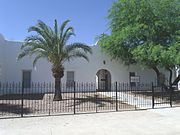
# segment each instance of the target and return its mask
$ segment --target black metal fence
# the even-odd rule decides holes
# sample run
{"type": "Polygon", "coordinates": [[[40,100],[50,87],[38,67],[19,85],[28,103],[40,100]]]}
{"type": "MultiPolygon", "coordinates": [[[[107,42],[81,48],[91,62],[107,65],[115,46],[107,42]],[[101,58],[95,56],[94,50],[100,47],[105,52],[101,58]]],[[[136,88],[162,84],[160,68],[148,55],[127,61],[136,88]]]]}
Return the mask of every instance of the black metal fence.
{"type": "Polygon", "coordinates": [[[119,83],[115,82],[115,83],[110,84],[110,89],[104,89],[108,87],[102,85],[105,84],[87,83],[74,83],[70,84],[64,83],[62,85],[62,95],[63,99],[60,101],[53,101],[53,98],[55,90],[53,83],[33,83],[27,87],[23,87],[22,83],[0,83],[0,118],[11,117],[36,116],[41,115],[48,115],[69,114],[97,112],[112,111],[136,110],[139,109],[148,109],[158,107],[168,107],[174,105],[178,105],[178,99],[176,95],[180,92],[174,92],[165,90],[160,86],[156,86],[151,83],[149,84],[137,84],[132,86],[128,83],[119,83]]]}

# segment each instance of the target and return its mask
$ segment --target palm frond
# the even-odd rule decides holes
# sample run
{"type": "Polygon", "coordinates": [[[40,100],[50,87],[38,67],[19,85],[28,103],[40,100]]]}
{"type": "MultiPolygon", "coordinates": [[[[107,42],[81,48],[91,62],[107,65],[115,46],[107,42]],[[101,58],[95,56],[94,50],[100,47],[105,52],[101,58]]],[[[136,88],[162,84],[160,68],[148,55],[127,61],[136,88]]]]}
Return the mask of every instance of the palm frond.
{"type": "Polygon", "coordinates": [[[34,44],[36,44],[36,45],[39,44],[43,44],[43,46],[47,46],[48,48],[48,43],[46,42],[47,41],[42,38],[42,37],[35,35],[36,36],[33,35],[28,37],[23,41],[25,41],[21,47],[21,49],[22,49],[28,46],[34,46],[34,44]],[[33,44],[31,43],[35,43],[33,44]]]}
{"type": "Polygon", "coordinates": [[[68,27],[64,33],[62,37],[62,44],[65,45],[70,38],[71,36],[75,36],[74,30],[73,27],[68,27]]]}
{"type": "Polygon", "coordinates": [[[44,54],[40,54],[36,56],[33,61],[33,66],[34,68],[37,62],[40,58],[46,58],[46,56],[44,54]]]}
{"type": "Polygon", "coordinates": [[[60,39],[61,39],[63,35],[64,29],[69,22],[71,21],[69,20],[67,20],[63,22],[60,28],[60,39]]]}
{"type": "MultiPolygon", "coordinates": [[[[86,53],[81,51],[73,51],[73,53],[72,51],[70,55],[69,53],[69,56],[67,58],[68,61],[73,60],[75,58],[83,58],[89,62],[89,59],[86,53]]],[[[64,60],[64,62],[65,62],[65,61],[64,60]]]]}
{"type": "Polygon", "coordinates": [[[57,20],[55,18],[54,27],[54,31],[57,38],[58,36],[58,27],[57,20]]]}
{"type": "Polygon", "coordinates": [[[31,50],[31,48],[25,48],[27,49],[23,49],[19,54],[17,58],[19,60],[23,58],[28,55],[29,55],[29,54],[31,50]]]}
{"type": "Polygon", "coordinates": [[[50,28],[52,27],[50,27],[42,21],[40,20],[38,20],[37,26],[47,34],[47,37],[48,35],[50,39],[51,38],[53,34],[53,30],[50,28]]]}
{"type": "Polygon", "coordinates": [[[48,52],[48,51],[52,51],[50,50],[49,49],[49,48],[45,46],[45,45],[41,43],[31,42],[26,42],[21,46],[25,46],[22,48],[22,50],[27,48],[31,48],[33,50],[38,49],[36,48],[42,49],[48,52]]]}
{"type": "Polygon", "coordinates": [[[53,32],[51,28],[49,27],[43,22],[39,20],[38,19],[38,23],[34,26],[29,27],[28,32],[34,32],[38,34],[38,36],[41,36],[45,41],[46,39],[46,42],[50,45],[52,45],[52,40],[51,40],[53,36],[53,32]]]}
{"type": "Polygon", "coordinates": [[[92,54],[92,50],[91,47],[88,46],[88,45],[81,43],[74,43],[70,45],[67,45],[65,48],[65,50],[68,52],[70,52],[76,49],[77,50],[81,50],[85,52],[85,53],[89,53],[92,54]]]}
{"type": "Polygon", "coordinates": [[[92,54],[92,50],[91,47],[87,46],[86,44],[80,43],[74,43],[70,45],[66,45],[69,38],[73,35],[75,35],[73,27],[69,27],[65,29],[66,25],[68,24],[69,20],[64,21],[58,31],[58,24],[56,19],[54,22],[54,27],[53,31],[52,28],[47,25],[42,21],[39,20],[37,24],[35,26],[31,26],[28,30],[28,32],[34,32],[38,35],[33,35],[28,37],[23,41],[25,41],[21,47],[21,51],[18,57],[18,60],[21,59],[26,56],[35,56],[35,58],[33,62],[33,66],[35,66],[35,65],[40,58],[45,58],[49,61],[54,65],[61,65],[63,62],[68,61],[72,59],[80,57],[85,59],[88,61],[87,53],[88,53],[92,54]]]}

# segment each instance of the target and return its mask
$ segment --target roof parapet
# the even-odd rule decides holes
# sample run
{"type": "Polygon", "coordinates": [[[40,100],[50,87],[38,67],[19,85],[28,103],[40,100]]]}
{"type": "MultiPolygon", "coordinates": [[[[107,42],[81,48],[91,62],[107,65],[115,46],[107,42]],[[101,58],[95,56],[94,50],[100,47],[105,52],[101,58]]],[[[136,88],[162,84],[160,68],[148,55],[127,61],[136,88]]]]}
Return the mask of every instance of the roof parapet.
{"type": "Polygon", "coordinates": [[[0,41],[4,41],[5,40],[4,36],[0,33],[0,41]]]}

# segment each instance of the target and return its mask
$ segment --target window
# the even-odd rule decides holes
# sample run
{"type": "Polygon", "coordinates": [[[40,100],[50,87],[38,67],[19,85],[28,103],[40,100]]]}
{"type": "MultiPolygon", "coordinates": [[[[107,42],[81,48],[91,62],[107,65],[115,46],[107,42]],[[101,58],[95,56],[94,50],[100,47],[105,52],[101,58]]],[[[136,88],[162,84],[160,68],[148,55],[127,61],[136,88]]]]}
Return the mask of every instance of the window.
{"type": "Polygon", "coordinates": [[[73,87],[74,81],[74,71],[67,71],[67,79],[66,84],[67,82],[66,86],[69,87],[73,87]]]}
{"type": "Polygon", "coordinates": [[[22,80],[24,84],[24,88],[30,88],[31,86],[31,71],[30,70],[28,71],[29,70],[25,70],[23,71],[22,80]]]}
{"type": "Polygon", "coordinates": [[[0,79],[2,75],[2,67],[0,63],[0,79]]]}
{"type": "Polygon", "coordinates": [[[136,86],[136,82],[132,82],[131,80],[132,79],[130,78],[135,76],[135,72],[131,72],[129,73],[130,81],[130,86],[136,86]]]}

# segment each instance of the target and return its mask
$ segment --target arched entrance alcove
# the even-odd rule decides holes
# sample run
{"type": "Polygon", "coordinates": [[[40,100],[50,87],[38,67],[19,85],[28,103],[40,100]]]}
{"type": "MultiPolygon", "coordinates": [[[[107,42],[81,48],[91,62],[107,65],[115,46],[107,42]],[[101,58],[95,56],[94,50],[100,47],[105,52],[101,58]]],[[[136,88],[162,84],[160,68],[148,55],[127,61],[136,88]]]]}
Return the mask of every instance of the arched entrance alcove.
{"type": "Polygon", "coordinates": [[[97,91],[110,91],[111,89],[111,75],[109,71],[105,69],[101,69],[97,71],[96,76],[96,87],[97,91]]]}

